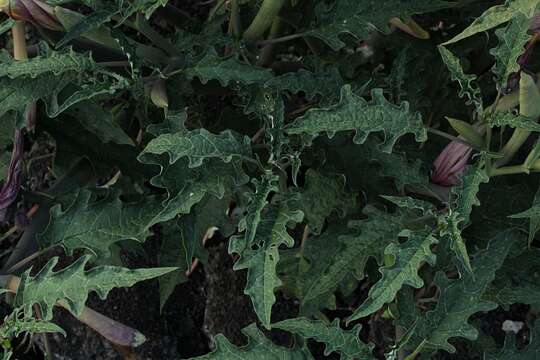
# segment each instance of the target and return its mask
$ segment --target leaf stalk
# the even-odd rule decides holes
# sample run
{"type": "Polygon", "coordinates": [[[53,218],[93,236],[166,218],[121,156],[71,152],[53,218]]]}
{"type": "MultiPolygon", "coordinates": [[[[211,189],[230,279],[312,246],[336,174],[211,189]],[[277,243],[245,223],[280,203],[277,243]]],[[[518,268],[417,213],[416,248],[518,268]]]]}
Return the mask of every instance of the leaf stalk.
{"type": "Polygon", "coordinates": [[[246,41],[252,42],[261,38],[264,34],[271,26],[275,18],[278,14],[285,2],[285,0],[264,0],[262,5],[254,19],[246,31],[244,32],[243,37],[246,41]]]}

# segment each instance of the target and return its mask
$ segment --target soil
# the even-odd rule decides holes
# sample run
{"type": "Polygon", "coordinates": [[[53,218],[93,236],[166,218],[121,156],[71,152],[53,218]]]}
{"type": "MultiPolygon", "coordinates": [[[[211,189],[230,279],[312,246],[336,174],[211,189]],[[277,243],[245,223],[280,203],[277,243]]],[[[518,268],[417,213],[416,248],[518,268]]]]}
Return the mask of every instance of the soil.
{"type": "MultiPolygon", "coordinates": [[[[209,258],[206,266],[199,265],[188,281],[178,286],[160,314],[159,307],[159,293],[156,281],[146,281],[130,288],[116,289],[111,292],[105,302],[92,295],[87,304],[91,308],[140,331],[148,338],[144,345],[131,350],[113,348],[110,343],[78,321],[64,309],[56,310],[54,321],[68,333],[66,339],[57,334],[48,337],[54,359],[65,360],[93,359],[98,360],[137,359],[142,360],[190,358],[208,353],[211,349],[213,336],[222,333],[233,343],[240,346],[248,342],[240,330],[256,320],[249,298],[243,294],[246,275],[244,271],[232,271],[233,259],[227,254],[227,242],[221,241],[209,248],[209,258]]],[[[145,250],[151,255],[147,257],[125,257],[126,266],[150,267],[157,265],[151,249],[158,249],[157,239],[151,239],[146,243],[145,250]]],[[[293,301],[280,297],[275,309],[277,320],[294,316],[295,308],[293,301]]],[[[290,338],[276,333],[275,338],[290,345],[290,338]]]]}

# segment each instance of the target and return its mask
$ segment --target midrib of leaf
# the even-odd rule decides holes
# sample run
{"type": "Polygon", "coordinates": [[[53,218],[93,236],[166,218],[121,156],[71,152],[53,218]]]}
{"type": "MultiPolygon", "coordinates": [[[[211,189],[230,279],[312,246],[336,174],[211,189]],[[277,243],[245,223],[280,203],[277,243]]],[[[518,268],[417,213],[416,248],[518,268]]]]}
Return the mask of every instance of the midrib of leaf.
{"type": "Polygon", "coordinates": [[[341,0],[334,4],[332,8],[328,8],[325,3],[319,3],[315,10],[318,21],[307,30],[305,34],[319,38],[334,50],[339,50],[346,44],[340,39],[340,35],[347,34],[354,36],[358,40],[365,40],[375,29],[384,33],[389,33],[388,21],[393,17],[407,18],[415,14],[426,13],[454,6],[451,2],[447,2],[436,0],[423,0],[401,1],[391,0],[387,1],[361,0],[341,0]]]}
{"type": "Polygon", "coordinates": [[[218,158],[225,162],[230,162],[233,157],[242,158],[247,158],[251,157],[251,140],[247,137],[240,138],[228,130],[216,135],[204,129],[193,130],[193,131],[170,134],[163,134],[150,141],[144,151],[151,154],[161,154],[166,153],[169,155],[171,164],[176,162],[180,158],[185,156],[189,158],[189,167],[192,168],[202,165],[203,161],[208,158],[218,158]]]}
{"type": "Polygon", "coordinates": [[[2,55],[0,66],[0,77],[8,77],[12,79],[24,76],[35,78],[40,75],[50,73],[56,76],[66,72],[81,72],[98,70],[99,66],[95,63],[90,54],[85,55],[74,52],[70,47],[68,50],[60,52],[54,51],[47,51],[48,55],[35,57],[27,60],[20,60],[16,61],[10,58],[9,55],[2,55]]]}
{"type": "Polygon", "coordinates": [[[292,347],[285,347],[276,345],[270,340],[265,337],[257,327],[256,324],[252,324],[242,330],[242,332],[248,339],[248,344],[242,347],[238,347],[229,342],[226,337],[221,334],[217,335],[214,340],[216,344],[215,349],[212,353],[191,359],[193,360],[230,360],[234,359],[241,360],[314,360],[306,346],[300,346],[296,344],[292,347]]]}
{"type": "Polygon", "coordinates": [[[497,5],[492,7],[487,10],[479,17],[474,20],[472,24],[456,36],[442,44],[446,46],[481,32],[486,31],[509,21],[515,16],[524,15],[528,18],[532,18],[539,3],[539,0],[507,0],[504,5],[497,5]]]}
{"type": "Polygon", "coordinates": [[[234,264],[234,270],[248,269],[245,293],[251,298],[255,311],[264,326],[270,329],[270,322],[271,310],[275,300],[274,290],[281,285],[281,280],[277,277],[276,269],[279,259],[279,246],[283,244],[291,248],[294,244],[294,240],[287,232],[287,225],[301,222],[304,214],[298,210],[291,210],[285,203],[278,206],[270,206],[267,211],[260,219],[253,234],[253,240],[246,244],[247,236],[238,235],[232,238],[229,245],[229,253],[235,253],[240,254],[240,259],[234,264]]]}
{"type": "Polygon", "coordinates": [[[245,85],[256,84],[260,84],[270,80],[273,76],[270,70],[245,64],[232,57],[224,58],[219,57],[215,50],[212,49],[207,52],[203,58],[192,66],[187,68],[182,72],[190,79],[196,77],[204,84],[211,80],[218,80],[222,86],[227,86],[232,82],[245,85]]]}
{"type": "Polygon", "coordinates": [[[481,299],[488,285],[495,277],[496,271],[500,268],[508,253],[515,239],[516,234],[508,231],[498,235],[489,242],[488,248],[479,252],[475,257],[472,263],[473,273],[463,272],[460,278],[455,280],[450,280],[441,272],[437,273],[436,282],[441,290],[441,294],[434,310],[429,311],[421,317],[410,343],[413,348],[420,346],[425,350],[433,350],[442,349],[452,353],[456,350],[454,346],[448,343],[448,339],[454,337],[464,337],[473,341],[477,336],[477,331],[467,321],[470,316],[479,311],[487,311],[496,307],[495,303],[486,302],[481,299]]]}
{"type": "Polygon", "coordinates": [[[489,182],[489,177],[487,174],[485,167],[485,158],[483,157],[478,160],[476,164],[470,167],[466,173],[462,176],[461,181],[462,182],[459,186],[452,188],[452,194],[455,198],[456,204],[454,208],[461,218],[463,223],[466,224],[469,222],[470,215],[474,206],[480,206],[480,201],[478,198],[478,194],[481,185],[489,182]]]}
{"type": "Polygon", "coordinates": [[[342,329],[339,324],[339,319],[335,319],[330,325],[320,320],[311,320],[307,318],[292,318],[272,324],[272,327],[288,331],[297,334],[306,339],[312,339],[325,344],[325,356],[329,355],[333,352],[337,352],[341,354],[341,359],[346,360],[350,360],[361,359],[365,360],[374,358],[371,353],[373,345],[367,345],[360,340],[359,333],[362,327],[359,325],[348,331],[342,329]]]}
{"type": "Polygon", "coordinates": [[[44,320],[52,320],[52,310],[58,300],[65,300],[68,309],[75,315],[80,315],[90,292],[96,292],[101,299],[105,299],[109,291],[116,287],[128,287],[140,281],[157,277],[177,269],[175,268],[161,268],[132,270],[113,266],[98,266],[87,271],[83,270],[91,257],[85,254],[69,266],[57,272],[52,272],[58,261],[58,257],[53,258],[34,276],[30,276],[31,268],[22,275],[15,301],[16,305],[22,307],[26,316],[32,316],[34,304],[39,304],[44,320]]]}
{"type": "Polygon", "coordinates": [[[482,100],[480,90],[476,82],[477,76],[472,74],[465,74],[460,63],[459,59],[443,46],[439,46],[438,49],[444,62],[449,70],[453,81],[457,81],[460,86],[459,97],[467,97],[467,104],[474,104],[477,112],[482,113],[483,109],[482,100]]]}
{"type": "Polygon", "coordinates": [[[361,97],[355,95],[349,85],[344,85],[341,90],[340,102],[328,108],[311,109],[304,115],[296,120],[284,130],[290,135],[305,134],[316,136],[322,133],[327,133],[330,138],[337,132],[355,130],[356,134],[353,140],[355,144],[363,144],[370,133],[382,131],[385,136],[385,141],[379,146],[383,152],[391,153],[394,145],[398,138],[407,133],[414,134],[416,141],[421,142],[427,140],[427,132],[423,125],[420,114],[409,111],[409,103],[404,102],[399,106],[392,104],[385,99],[381,89],[376,89],[371,92],[373,100],[369,103],[361,97]]]}
{"type": "Polygon", "coordinates": [[[386,248],[385,255],[391,255],[395,260],[393,265],[384,267],[380,269],[382,277],[370,290],[367,300],[358,308],[353,313],[346,321],[350,322],[369,315],[378,310],[385,304],[393,301],[398,291],[405,285],[409,285],[415,288],[421,288],[424,284],[423,280],[416,274],[424,262],[433,266],[435,263],[435,256],[431,251],[430,247],[438,242],[431,234],[415,233],[411,233],[407,242],[401,245],[397,245],[392,243],[386,248]]]}
{"type": "Polygon", "coordinates": [[[344,277],[348,274],[352,273],[357,276],[363,273],[363,269],[369,257],[375,257],[380,263],[385,247],[390,243],[397,240],[397,236],[402,229],[401,215],[391,215],[380,212],[369,206],[365,211],[371,217],[366,220],[351,222],[349,226],[353,229],[353,234],[339,236],[339,245],[342,250],[335,254],[336,258],[328,260],[323,268],[317,267],[315,273],[306,272],[303,283],[306,285],[302,293],[301,303],[305,304],[321,295],[325,294],[336,289],[344,277]]]}
{"type": "Polygon", "coordinates": [[[513,18],[505,28],[496,30],[495,33],[499,40],[498,46],[490,50],[490,54],[494,56],[496,60],[493,70],[499,83],[499,88],[504,88],[510,74],[516,73],[520,70],[520,66],[517,62],[520,55],[524,53],[524,46],[531,37],[527,32],[532,21],[533,20],[520,13],[513,18]]]}

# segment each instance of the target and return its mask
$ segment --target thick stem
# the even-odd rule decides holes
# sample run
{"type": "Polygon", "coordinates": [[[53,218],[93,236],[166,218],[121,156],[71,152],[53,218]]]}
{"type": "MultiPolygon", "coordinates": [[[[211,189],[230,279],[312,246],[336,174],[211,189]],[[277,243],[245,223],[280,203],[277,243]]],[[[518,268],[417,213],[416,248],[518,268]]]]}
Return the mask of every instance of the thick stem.
{"type": "MultiPolygon", "coordinates": [[[[519,97],[520,111],[520,115],[532,118],[536,121],[539,115],[537,100],[540,95],[536,84],[530,75],[523,73],[522,72],[520,82],[519,97]]],[[[495,167],[499,167],[504,165],[511,161],[514,156],[529,137],[531,132],[523,129],[516,129],[513,133],[511,138],[504,146],[501,151],[503,155],[503,157],[495,162],[495,167]]]]}
{"type": "Polygon", "coordinates": [[[503,175],[507,175],[525,173],[529,173],[530,170],[525,166],[522,164],[523,165],[507,166],[508,167],[492,168],[489,172],[489,176],[491,177],[503,175]]]}
{"type": "MultiPolygon", "coordinates": [[[[510,110],[514,108],[519,105],[519,91],[516,90],[499,98],[497,102],[495,102],[491,105],[485,109],[485,113],[505,112],[510,110]]],[[[535,84],[540,90],[540,81],[535,84]]],[[[536,76],[540,78],[540,73],[537,73],[536,76]]]]}
{"type": "Polygon", "coordinates": [[[504,154],[502,158],[501,158],[495,162],[495,166],[499,167],[504,165],[511,161],[514,156],[519,150],[523,144],[528,138],[530,135],[530,131],[521,129],[516,129],[512,135],[509,141],[506,143],[501,151],[502,154],[504,154]]]}
{"type": "Polygon", "coordinates": [[[229,34],[233,36],[235,38],[239,38],[241,34],[241,29],[242,29],[240,17],[239,6],[238,0],[232,0],[231,3],[231,12],[229,26],[229,34]]]}
{"type": "Polygon", "coordinates": [[[24,60],[28,59],[28,53],[26,43],[26,38],[25,23],[22,21],[16,21],[12,28],[13,41],[14,51],[14,60],[24,60]]]}
{"type": "Polygon", "coordinates": [[[271,45],[289,41],[304,37],[306,35],[303,33],[296,33],[294,34],[288,35],[281,37],[275,38],[271,38],[264,40],[257,41],[256,45],[262,46],[271,45]]]}
{"type": "Polygon", "coordinates": [[[264,34],[268,30],[272,24],[275,18],[281,9],[285,2],[285,0],[264,0],[264,1],[255,18],[250,25],[243,35],[243,38],[248,41],[254,41],[260,39],[264,34]]]}
{"type": "MultiPolygon", "coordinates": [[[[266,44],[262,49],[260,54],[259,65],[266,67],[271,65],[273,61],[274,55],[275,44],[266,44]]],[[[277,37],[280,31],[282,22],[280,18],[276,17],[270,29],[270,33],[269,34],[268,39],[273,39],[277,37]]]]}

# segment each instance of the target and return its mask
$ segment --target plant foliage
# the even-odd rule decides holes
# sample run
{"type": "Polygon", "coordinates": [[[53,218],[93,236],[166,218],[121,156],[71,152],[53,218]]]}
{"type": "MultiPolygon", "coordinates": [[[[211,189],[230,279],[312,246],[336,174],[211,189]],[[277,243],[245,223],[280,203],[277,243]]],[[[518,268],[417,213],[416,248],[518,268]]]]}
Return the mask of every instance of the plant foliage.
{"type": "MultiPolygon", "coordinates": [[[[439,359],[452,352],[458,359],[532,359],[537,357],[540,301],[538,234],[540,227],[540,124],[540,63],[536,46],[540,39],[540,0],[510,0],[494,2],[427,0],[250,0],[184,1],[150,0],[0,0],[0,123],[3,129],[0,139],[0,218],[3,230],[1,291],[13,308],[0,327],[4,360],[18,356],[15,344],[23,334],[39,334],[47,352],[51,332],[71,334],[58,326],[55,308],[60,306],[121,349],[142,344],[143,334],[112,319],[118,314],[104,306],[111,318],[88,308],[115,289],[157,279],[133,290],[162,313],[162,319],[152,319],[152,329],[166,328],[168,336],[182,324],[177,347],[190,353],[149,356],[157,358],[234,359],[322,359],[328,356],[344,359],[439,359]],[[492,337],[494,311],[504,315],[514,305],[527,307],[522,315],[525,331],[516,337],[492,337]],[[201,338],[204,344],[186,346],[181,342],[201,338]],[[182,304],[195,302],[197,311],[182,304]]],[[[124,301],[131,307],[142,301],[135,298],[124,301]]],[[[114,299],[124,295],[116,289],[114,299]]]]}

